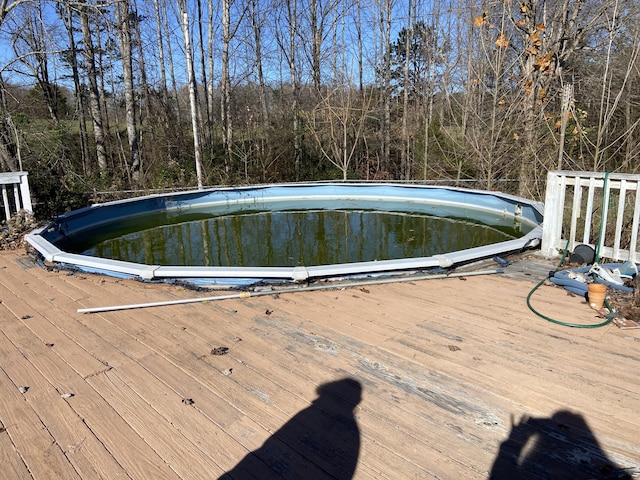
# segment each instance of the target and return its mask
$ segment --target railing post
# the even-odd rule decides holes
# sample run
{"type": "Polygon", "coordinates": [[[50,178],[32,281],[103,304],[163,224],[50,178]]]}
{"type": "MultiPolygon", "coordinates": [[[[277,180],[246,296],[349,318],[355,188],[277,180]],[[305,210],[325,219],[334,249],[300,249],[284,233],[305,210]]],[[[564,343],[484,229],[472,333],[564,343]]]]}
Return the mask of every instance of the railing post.
{"type": "Polygon", "coordinates": [[[27,172],[21,172],[20,179],[20,185],[19,183],[21,201],[22,205],[22,209],[29,213],[33,213],[32,203],[31,198],[27,172]]]}
{"type": "Polygon", "coordinates": [[[564,194],[561,192],[562,188],[559,175],[553,171],[549,171],[547,175],[546,193],[544,207],[544,218],[541,248],[541,254],[546,257],[550,258],[558,256],[556,245],[561,236],[563,205],[562,205],[564,194]]]}

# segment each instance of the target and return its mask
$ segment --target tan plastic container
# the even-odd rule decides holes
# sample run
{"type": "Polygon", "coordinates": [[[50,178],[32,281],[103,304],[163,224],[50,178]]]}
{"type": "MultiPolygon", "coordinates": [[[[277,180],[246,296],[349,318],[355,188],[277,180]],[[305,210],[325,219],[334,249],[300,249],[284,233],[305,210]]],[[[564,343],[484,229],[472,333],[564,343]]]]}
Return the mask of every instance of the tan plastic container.
{"type": "Polygon", "coordinates": [[[605,300],[607,290],[607,286],[603,284],[596,283],[592,283],[588,285],[588,301],[591,308],[598,310],[602,308],[605,300]]]}

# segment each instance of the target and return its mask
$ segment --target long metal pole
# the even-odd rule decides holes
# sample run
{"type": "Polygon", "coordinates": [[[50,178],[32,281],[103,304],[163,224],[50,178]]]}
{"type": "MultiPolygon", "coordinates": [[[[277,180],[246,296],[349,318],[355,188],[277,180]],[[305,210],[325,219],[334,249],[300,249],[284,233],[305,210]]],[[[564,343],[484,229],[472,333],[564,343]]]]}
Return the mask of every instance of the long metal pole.
{"type": "Polygon", "coordinates": [[[312,285],[290,288],[264,291],[242,292],[234,294],[222,295],[156,302],[124,305],[78,309],[77,313],[95,313],[173,305],[234,299],[248,298],[269,295],[344,288],[348,288],[379,284],[396,283],[434,279],[452,278],[503,273],[504,269],[491,269],[489,270],[484,270],[465,272],[456,272],[448,274],[428,274],[416,276],[410,276],[399,278],[384,278],[340,283],[334,284],[312,285]]]}

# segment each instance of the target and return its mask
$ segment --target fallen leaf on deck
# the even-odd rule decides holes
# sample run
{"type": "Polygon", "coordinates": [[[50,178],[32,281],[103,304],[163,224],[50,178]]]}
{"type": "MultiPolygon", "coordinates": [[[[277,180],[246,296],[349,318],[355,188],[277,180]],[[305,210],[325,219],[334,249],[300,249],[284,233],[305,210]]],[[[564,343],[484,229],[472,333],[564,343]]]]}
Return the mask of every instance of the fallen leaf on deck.
{"type": "Polygon", "coordinates": [[[228,353],[229,348],[227,347],[222,346],[220,347],[216,347],[211,350],[211,354],[214,355],[224,355],[228,353]]]}

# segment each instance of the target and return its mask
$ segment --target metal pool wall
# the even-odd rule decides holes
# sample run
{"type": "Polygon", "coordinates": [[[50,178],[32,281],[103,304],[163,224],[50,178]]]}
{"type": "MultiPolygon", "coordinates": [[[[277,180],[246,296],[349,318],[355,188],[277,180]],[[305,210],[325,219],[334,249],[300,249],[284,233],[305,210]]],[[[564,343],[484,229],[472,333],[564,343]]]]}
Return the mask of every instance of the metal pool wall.
{"type": "Polygon", "coordinates": [[[27,235],[25,240],[40,253],[46,261],[91,272],[149,280],[174,279],[199,279],[200,283],[221,284],[254,282],[265,279],[277,279],[299,281],[313,278],[372,274],[437,267],[445,268],[479,259],[514,251],[538,244],[542,234],[543,207],[540,203],[500,193],[456,188],[393,184],[348,183],[306,183],[240,187],[228,187],[142,197],[94,205],[62,215],[46,226],[27,235]],[[526,234],[520,238],[490,245],[426,257],[327,265],[286,267],[219,267],[147,265],[88,256],[66,252],[60,247],[68,236],[86,234],[124,222],[134,222],[146,215],[162,213],[168,216],[176,216],[207,211],[213,215],[227,215],[241,212],[266,210],[277,211],[313,208],[338,209],[352,209],[365,208],[371,210],[420,213],[445,217],[454,207],[457,215],[461,213],[469,219],[491,225],[522,226],[526,234]]]}

